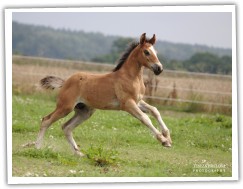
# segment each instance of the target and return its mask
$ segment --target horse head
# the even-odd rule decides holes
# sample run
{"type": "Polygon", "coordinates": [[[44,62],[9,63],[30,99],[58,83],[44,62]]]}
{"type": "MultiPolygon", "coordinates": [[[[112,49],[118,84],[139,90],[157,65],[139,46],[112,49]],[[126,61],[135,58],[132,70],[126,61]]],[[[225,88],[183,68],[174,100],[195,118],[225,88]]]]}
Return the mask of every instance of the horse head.
{"type": "Polygon", "coordinates": [[[146,33],[143,33],[140,38],[140,40],[139,45],[140,49],[138,57],[140,64],[141,64],[145,67],[146,67],[154,72],[155,75],[159,75],[163,70],[163,66],[160,62],[157,56],[157,53],[153,46],[154,45],[156,41],[156,38],[155,33],[151,39],[146,39],[146,33]]]}

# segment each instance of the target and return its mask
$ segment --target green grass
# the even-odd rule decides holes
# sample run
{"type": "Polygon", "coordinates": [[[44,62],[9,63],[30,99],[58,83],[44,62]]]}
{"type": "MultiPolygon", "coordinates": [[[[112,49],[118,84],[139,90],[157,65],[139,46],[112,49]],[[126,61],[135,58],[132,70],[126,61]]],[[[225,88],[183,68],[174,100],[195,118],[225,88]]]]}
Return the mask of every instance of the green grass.
{"type": "MultiPolygon", "coordinates": [[[[55,106],[55,97],[41,94],[27,95],[13,95],[12,158],[12,170],[13,176],[52,176],[71,177],[76,176],[80,177],[97,176],[119,176],[170,177],[189,177],[194,176],[211,177],[220,176],[227,177],[232,175],[232,154],[231,150],[232,146],[232,122],[231,117],[223,115],[198,114],[167,111],[163,119],[171,131],[173,143],[173,147],[168,149],[161,146],[146,127],[137,120],[125,112],[119,111],[103,111],[97,110],[92,117],[74,130],[74,137],[81,149],[87,156],[83,158],[74,156],[64,136],[61,125],[70,118],[72,113],[65,118],[56,122],[46,133],[42,149],[38,150],[33,147],[22,147],[22,145],[35,140],[38,132],[41,118],[52,111],[55,106]],[[224,164],[226,168],[223,170],[214,170],[210,172],[206,172],[195,170],[194,167],[199,164],[224,164]]],[[[158,126],[155,119],[151,118],[155,126],[158,126]]]]}

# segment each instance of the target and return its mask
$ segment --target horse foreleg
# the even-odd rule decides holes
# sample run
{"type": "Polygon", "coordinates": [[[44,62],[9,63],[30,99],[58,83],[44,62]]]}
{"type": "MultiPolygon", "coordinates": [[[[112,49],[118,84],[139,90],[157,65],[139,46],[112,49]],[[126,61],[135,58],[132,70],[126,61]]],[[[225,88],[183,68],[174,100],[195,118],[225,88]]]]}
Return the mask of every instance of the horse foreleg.
{"type": "Polygon", "coordinates": [[[62,126],[62,128],[66,137],[67,140],[75,154],[81,157],[85,155],[81,152],[80,151],[73,137],[72,132],[73,129],[86,120],[93,114],[94,110],[90,109],[89,108],[85,106],[86,107],[82,107],[82,109],[75,108],[75,115],[62,126]]]}
{"type": "Polygon", "coordinates": [[[124,110],[126,111],[138,119],[145,125],[150,129],[159,142],[161,142],[163,146],[168,147],[170,147],[171,146],[170,141],[165,138],[153,125],[150,119],[138,106],[133,100],[130,100],[125,103],[125,105],[124,110]]]}
{"type": "Polygon", "coordinates": [[[166,125],[161,117],[161,116],[157,108],[148,104],[142,100],[141,100],[138,105],[139,107],[142,111],[148,113],[146,112],[151,113],[152,116],[155,117],[155,118],[158,122],[161,128],[163,136],[167,138],[171,145],[172,143],[172,141],[170,136],[170,132],[166,125]]]}

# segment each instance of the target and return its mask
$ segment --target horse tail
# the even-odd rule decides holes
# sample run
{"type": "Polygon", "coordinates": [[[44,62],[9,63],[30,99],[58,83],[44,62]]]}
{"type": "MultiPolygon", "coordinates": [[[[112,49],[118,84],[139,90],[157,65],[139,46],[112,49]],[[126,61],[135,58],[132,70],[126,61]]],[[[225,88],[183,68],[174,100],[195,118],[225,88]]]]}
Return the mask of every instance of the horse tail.
{"type": "Polygon", "coordinates": [[[51,89],[53,90],[57,88],[61,88],[63,85],[65,81],[65,80],[62,79],[58,77],[52,76],[48,76],[40,80],[41,87],[45,89],[51,89]]]}

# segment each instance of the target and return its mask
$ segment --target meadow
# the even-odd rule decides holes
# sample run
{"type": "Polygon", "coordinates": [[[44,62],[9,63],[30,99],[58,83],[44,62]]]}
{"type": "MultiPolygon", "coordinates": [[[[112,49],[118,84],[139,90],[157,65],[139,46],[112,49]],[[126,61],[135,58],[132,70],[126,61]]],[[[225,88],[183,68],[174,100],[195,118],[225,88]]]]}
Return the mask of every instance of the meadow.
{"type": "MultiPolygon", "coordinates": [[[[40,78],[50,73],[61,76],[66,77],[77,68],[62,66],[54,67],[47,67],[42,64],[28,64],[28,62],[18,62],[14,59],[13,68],[12,124],[12,177],[19,177],[105,177],[109,176],[122,177],[228,177],[232,176],[232,119],[230,115],[218,113],[198,112],[191,112],[179,110],[161,108],[160,112],[171,133],[173,144],[171,148],[163,148],[152,135],[148,129],[137,120],[125,112],[119,111],[103,111],[97,110],[92,117],[74,130],[74,136],[82,152],[86,154],[87,157],[81,158],[74,156],[60,126],[72,116],[71,114],[57,122],[47,131],[42,149],[38,150],[33,147],[25,147],[24,145],[35,140],[38,132],[41,118],[52,111],[55,106],[55,102],[56,92],[51,92],[41,91],[38,87],[37,83],[40,78]]],[[[152,122],[158,127],[155,119],[151,117],[152,122]]]]}
{"type": "MultiPolygon", "coordinates": [[[[82,150],[88,157],[82,158],[74,156],[69,146],[61,129],[61,124],[67,121],[68,117],[54,124],[48,131],[45,137],[43,148],[40,151],[32,147],[23,147],[22,145],[35,140],[38,132],[41,117],[52,111],[55,106],[54,98],[46,95],[13,95],[13,116],[12,139],[13,164],[12,166],[13,176],[156,176],[154,177],[173,176],[231,176],[231,126],[231,117],[219,115],[196,114],[166,111],[161,113],[167,126],[171,129],[173,143],[173,147],[168,149],[163,147],[157,141],[151,134],[149,130],[136,119],[124,112],[118,111],[96,111],[94,115],[82,125],[76,128],[74,132],[74,137],[82,150]],[[216,172],[195,172],[194,167],[197,164],[223,164],[227,167],[223,170],[213,170],[216,172]]],[[[153,124],[157,125],[152,117],[153,124]]]]}

